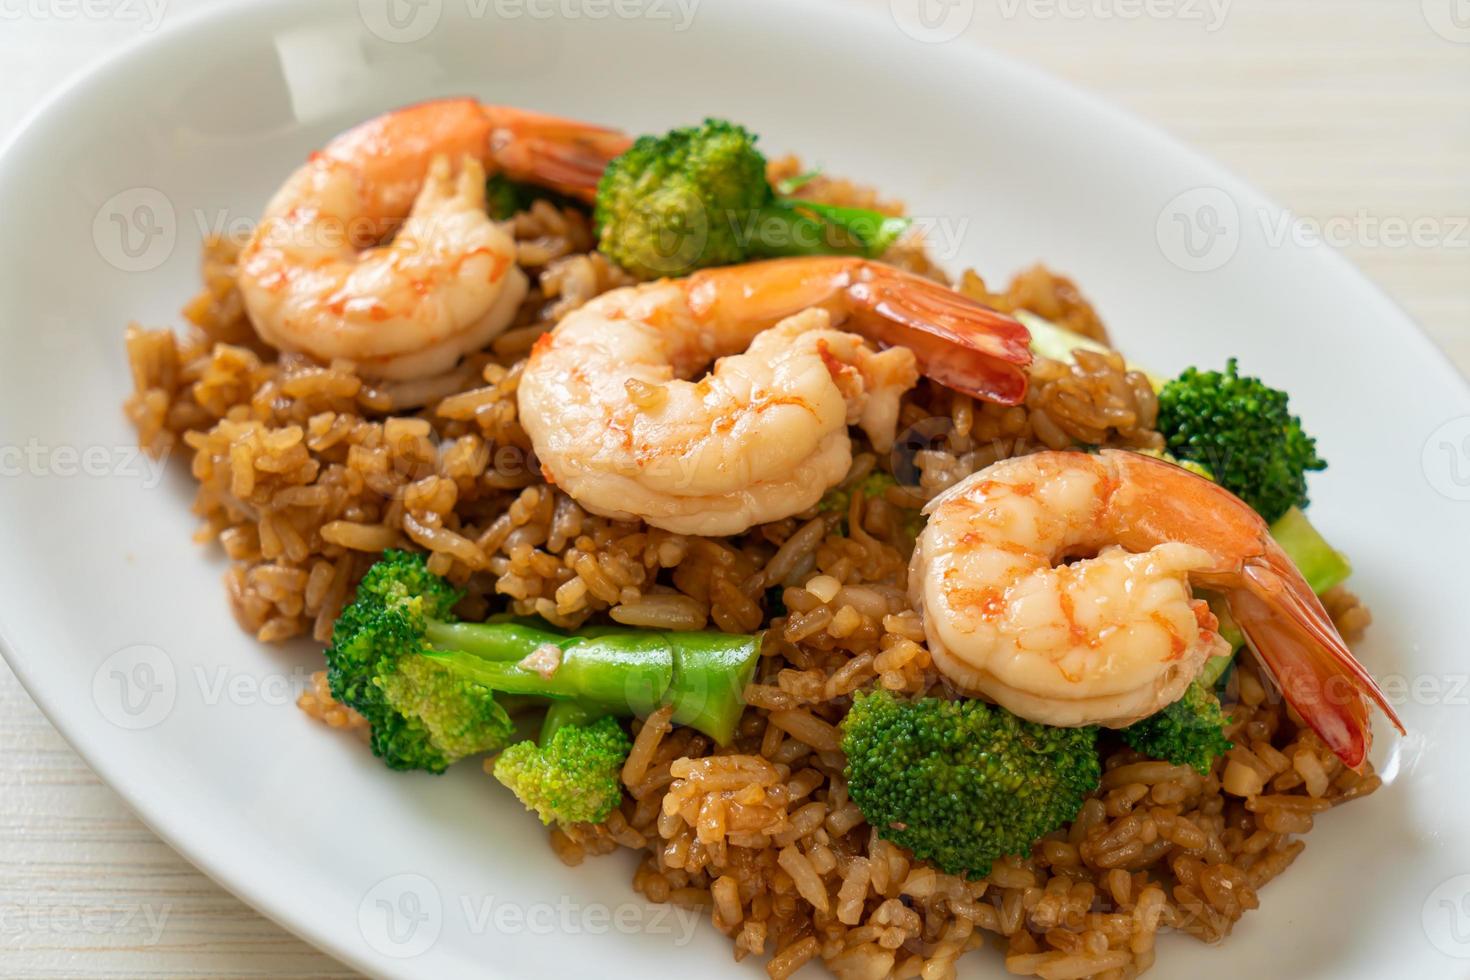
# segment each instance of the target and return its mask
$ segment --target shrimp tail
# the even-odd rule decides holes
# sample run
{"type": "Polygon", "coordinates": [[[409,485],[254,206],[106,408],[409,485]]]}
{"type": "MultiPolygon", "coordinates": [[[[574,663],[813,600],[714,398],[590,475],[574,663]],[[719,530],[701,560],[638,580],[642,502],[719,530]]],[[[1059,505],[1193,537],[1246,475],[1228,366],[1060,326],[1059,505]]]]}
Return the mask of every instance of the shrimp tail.
{"type": "Polygon", "coordinates": [[[1268,540],[1264,553],[1245,561],[1241,585],[1226,592],[1230,611],[1246,635],[1247,641],[1274,679],[1284,698],[1343,763],[1356,771],[1362,771],[1371,743],[1368,698],[1376,704],[1401,733],[1405,729],[1388,698],[1340,637],[1325,608],[1279,546],[1268,540]]]}
{"type": "Polygon", "coordinates": [[[772,259],[740,266],[705,269],[684,280],[690,310],[698,318],[730,317],[769,325],[812,306],[825,305],[849,316],[861,335],[881,345],[911,349],[924,376],[964,394],[1007,406],[1025,401],[1031,357],[1029,331],[1015,319],[987,307],[942,284],[883,263],[853,257],[809,256],[772,259]]]}
{"type": "Polygon", "coordinates": [[[1024,401],[1028,382],[1027,368],[1032,360],[1027,329],[1015,319],[985,306],[941,284],[892,268],[868,264],[848,289],[856,303],[877,315],[868,319],[869,331],[879,343],[912,349],[924,374],[938,383],[980,399],[1010,406],[1024,401]]]}
{"type": "Polygon", "coordinates": [[[632,139],[618,130],[555,116],[502,106],[484,106],[485,114],[490,123],[490,155],[499,169],[513,179],[532,182],[589,203],[595,199],[598,182],[608,164],[631,145],[632,139]]]}

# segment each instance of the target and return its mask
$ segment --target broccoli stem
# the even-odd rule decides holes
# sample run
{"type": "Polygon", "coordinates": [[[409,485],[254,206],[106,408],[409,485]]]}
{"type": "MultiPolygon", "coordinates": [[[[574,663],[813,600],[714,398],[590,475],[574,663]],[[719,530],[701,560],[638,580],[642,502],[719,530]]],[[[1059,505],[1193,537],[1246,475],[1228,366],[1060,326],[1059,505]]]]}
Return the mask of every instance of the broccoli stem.
{"type": "Polygon", "coordinates": [[[538,744],[547,745],[558,730],[572,726],[585,727],[607,716],[607,712],[578,701],[562,700],[552,702],[546,711],[538,738],[538,744]]]}
{"type": "Polygon", "coordinates": [[[1295,564],[1315,593],[1321,594],[1346,580],[1351,573],[1351,567],[1346,557],[1330,545],[1309,521],[1301,509],[1293,507],[1270,526],[1273,537],[1295,564]]]}
{"type": "Polygon", "coordinates": [[[705,632],[669,632],[612,627],[592,629],[581,635],[567,636],[518,623],[449,623],[430,621],[425,632],[431,648],[426,655],[500,695],[528,695],[576,701],[583,709],[604,714],[645,716],[663,704],[674,706],[673,722],[701,730],[723,744],[731,739],[744,706],[743,693],[759,653],[759,637],[705,632]],[[560,659],[539,670],[536,665],[521,665],[526,657],[551,648],[560,659]]]}
{"type": "Polygon", "coordinates": [[[732,740],[744,707],[743,691],[753,672],[760,648],[760,637],[704,632],[672,632],[664,635],[673,648],[673,677],[664,701],[675,706],[672,721],[710,734],[722,745],[732,740]]]}
{"type": "Polygon", "coordinates": [[[872,211],[822,204],[796,199],[777,198],[755,212],[751,218],[749,251],[753,256],[770,257],[852,254],[873,258],[881,256],[909,227],[908,219],[885,216],[872,211]]]}

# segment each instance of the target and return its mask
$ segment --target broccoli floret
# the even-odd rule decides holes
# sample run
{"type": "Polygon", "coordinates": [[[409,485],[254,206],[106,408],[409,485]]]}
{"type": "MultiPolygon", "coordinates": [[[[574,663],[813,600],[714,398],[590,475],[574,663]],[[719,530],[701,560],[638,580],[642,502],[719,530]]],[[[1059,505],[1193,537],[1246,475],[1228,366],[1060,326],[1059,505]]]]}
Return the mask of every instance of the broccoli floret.
{"type": "Polygon", "coordinates": [[[601,252],[643,279],[686,275],[697,269],[780,255],[849,253],[877,256],[887,249],[908,226],[908,221],[861,209],[843,208],[776,196],[766,179],[766,160],[755,145],[756,137],[738,124],[709,118],[700,126],[675,129],[663,135],[642,137],[608,165],[599,183],[594,214],[601,252]]]}
{"type": "Polygon", "coordinates": [[[1233,744],[1225,735],[1223,730],[1227,721],[1217,697],[1207,686],[1195,680],[1186,690],[1182,698],[1158,712],[1120,731],[1120,735],[1126,744],[1142,754],[1178,765],[1188,765],[1203,775],[1208,773],[1215,758],[1229,750],[1233,744]]]}
{"type": "Polygon", "coordinates": [[[509,696],[575,700],[611,715],[645,715],[665,703],[674,707],[673,720],[728,743],[743,709],[742,693],[758,659],[759,638],[719,633],[658,631],[607,627],[569,636],[517,622],[467,623],[455,621],[452,611],[460,592],[429,572],[422,555],[389,550],[364,578],[353,601],[339,617],[327,656],[329,681],[334,698],[361,713],[371,725],[371,748],[392,768],[440,771],[460,757],[501,749],[511,741],[514,728],[504,705],[509,696]]]}
{"type": "Polygon", "coordinates": [[[425,656],[427,623],[448,618],[460,593],[428,570],[421,556],[391,550],[371,568],[358,587],[356,599],[339,615],[327,655],[329,684],[334,698],[360,712],[370,724],[372,750],[392,768],[442,772],[449,764],[465,756],[503,747],[513,735],[512,720],[487,687],[466,679],[425,656]]]}
{"type": "Polygon", "coordinates": [[[1271,388],[1257,378],[1238,375],[1236,359],[1231,358],[1224,373],[1189,368],[1159,391],[1158,427],[1165,438],[1168,450],[1178,458],[1206,465],[1221,485],[1237,495],[1272,523],[1294,506],[1305,507],[1308,501],[1305,473],[1325,469],[1326,463],[1317,456],[1315,440],[1303,431],[1299,418],[1289,412],[1287,393],[1271,388]]]}
{"type": "Polygon", "coordinates": [[[1095,728],[1056,728],[1022,720],[1004,709],[979,701],[930,698],[909,701],[880,690],[856,697],[842,725],[849,791],[870,825],[882,836],[951,874],[987,875],[994,860],[1005,855],[1029,854],[1034,841],[1075,817],[1086,795],[1097,788],[1101,774],[1095,728]]]}
{"type": "Polygon", "coordinates": [[[538,742],[524,741],[511,746],[499,755],[493,767],[494,778],[511,789],[528,810],[536,811],[543,824],[602,823],[622,799],[620,771],[632,745],[621,725],[611,716],[598,717],[573,703],[550,708],[538,742]]]}

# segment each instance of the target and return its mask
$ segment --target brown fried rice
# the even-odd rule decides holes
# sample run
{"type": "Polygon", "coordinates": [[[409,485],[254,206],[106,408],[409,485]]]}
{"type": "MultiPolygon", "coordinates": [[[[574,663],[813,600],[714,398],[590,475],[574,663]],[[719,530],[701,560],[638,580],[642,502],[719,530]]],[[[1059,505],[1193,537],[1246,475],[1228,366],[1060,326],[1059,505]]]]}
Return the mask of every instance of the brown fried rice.
{"type": "MultiPolygon", "coordinates": [[[[736,743],[722,749],[659,712],[634,726],[634,746],[623,771],[625,802],[604,824],[552,830],[551,846],[565,863],[627,847],[642,856],[632,884],[651,900],[701,908],[732,941],[736,958],[763,957],[773,979],[818,959],[841,977],[951,977],[966,950],[991,945],[1012,973],[1053,979],[1134,977],[1153,965],[1156,935],[1169,930],[1214,943],[1259,902],[1258,891],[1299,855],[1317,814],[1375,790],[1379,778],[1348,771],[1279,699],[1250,662],[1233,671],[1225,700],[1234,747],[1205,775],[1140,756],[1105,737],[1102,783],[1072,822],[975,881],[940,873],[874,833],[847,794],[837,728],[854,691],[871,685],[918,695],[937,683],[921,626],[903,588],[911,543],[903,517],[936,493],[999,458],[1079,443],[1158,450],[1154,389],[1117,354],[1080,352],[1072,365],[1038,358],[1024,406],[989,405],[922,381],[902,406],[900,450],[888,458],[857,450],[849,484],[877,469],[909,468],[916,479],[873,500],[854,492],[846,514],[814,510],[724,539],[697,538],[591,515],[543,479],[517,415],[516,386],[530,345],[565,313],[630,278],[598,254],[586,214],[540,201],[513,218],[520,262],[536,282],[512,326],[435,391],[413,393],[427,408],[395,413],[397,392],[359,377],[349,366],[278,354],[256,341],[233,283],[236,243],[218,238],[205,246],[202,290],[185,308],[189,330],[128,328],[126,342],[135,388],[125,407],[149,453],[187,455],[197,484],[198,541],[217,541],[232,563],[224,581],[238,623],[266,643],[308,634],[323,642],[357,581],[385,547],[427,551],[430,568],[467,590],[458,612],[472,619],[504,608],[574,629],[595,616],[638,627],[767,633],[736,743]]],[[[1003,311],[1027,310],[1105,342],[1103,323],[1071,281],[1036,265],[998,292],[967,271],[955,288],[1003,311]]],[[[320,673],[300,707],[333,727],[363,730],[362,718],[333,700],[320,673]]],[[[801,192],[831,202],[899,211],[868,189],[824,176],[801,192]]],[[[1346,637],[1367,627],[1368,611],[1341,586],[1323,599],[1346,637]]],[[[937,277],[919,242],[902,242],[888,260],[937,277]]],[[[773,180],[801,172],[790,158],[771,163],[773,180]]]]}

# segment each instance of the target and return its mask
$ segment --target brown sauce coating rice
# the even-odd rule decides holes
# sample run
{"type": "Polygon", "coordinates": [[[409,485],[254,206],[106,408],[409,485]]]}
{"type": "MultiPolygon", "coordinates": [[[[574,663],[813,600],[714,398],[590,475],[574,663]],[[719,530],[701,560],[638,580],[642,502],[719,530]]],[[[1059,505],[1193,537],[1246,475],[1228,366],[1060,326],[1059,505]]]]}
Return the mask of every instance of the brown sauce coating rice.
{"type": "MultiPolygon", "coordinates": [[[[1349,772],[1294,715],[1247,659],[1232,674],[1225,700],[1235,746],[1207,776],[1139,756],[1105,736],[1103,783],[1072,822],[974,882],[940,873],[875,835],[847,794],[836,728],[855,690],[873,685],[919,695],[937,683],[919,622],[903,590],[911,543],[903,517],[930,496],[1001,457],[1080,443],[1159,449],[1153,389],[1116,354],[1081,354],[1073,365],[1038,359],[1024,406],[985,405],[923,381],[905,400],[901,421],[910,455],[883,460],[857,446],[850,484],[877,468],[912,467],[919,489],[893,488],[872,501],[856,493],[846,514],[811,511],[722,540],[690,537],[591,515],[542,479],[515,409],[520,362],[535,339],[575,306],[630,279],[598,254],[586,215],[540,202],[513,219],[520,260],[536,282],[511,329],[466,364],[425,409],[393,414],[393,393],[360,378],[345,364],[323,366],[269,350],[256,341],[233,283],[235,242],[212,240],[203,253],[204,288],[185,308],[189,331],[128,329],[126,343],[135,389],[125,408],[148,452],[187,454],[196,481],[200,542],[217,541],[232,562],[224,584],[240,626],[268,643],[307,633],[324,642],[357,580],[385,546],[428,551],[431,568],[467,590],[459,611],[472,619],[506,607],[572,629],[594,617],[640,626],[767,633],[736,743],[717,750],[704,735],[652,719],[636,725],[623,805],[605,824],[553,830],[551,847],[569,865],[624,846],[642,854],[633,886],[651,900],[702,908],[732,941],[736,958],[763,956],[774,979],[819,959],[841,977],[953,977],[959,955],[985,944],[999,949],[1010,972],[1052,979],[1136,977],[1154,963],[1156,936],[1169,930],[1214,943],[1259,902],[1258,890],[1293,862],[1317,814],[1376,789],[1378,777],[1349,772]]],[[[969,272],[956,288],[1004,311],[1026,309],[1105,342],[1103,323],[1071,281],[1037,265],[997,293],[969,272]]],[[[897,212],[901,206],[847,181],[821,176],[801,190],[814,199],[897,212]]],[[[320,672],[300,707],[329,725],[363,733],[362,717],[334,701],[320,672]]],[[[1341,586],[1324,601],[1350,640],[1367,627],[1368,611],[1341,586]]],[[[903,242],[888,259],[938,277],[919,243],[903,242]]],[[[772,161],[773,180],[801,173],[799,160],[772,161]]]]}

